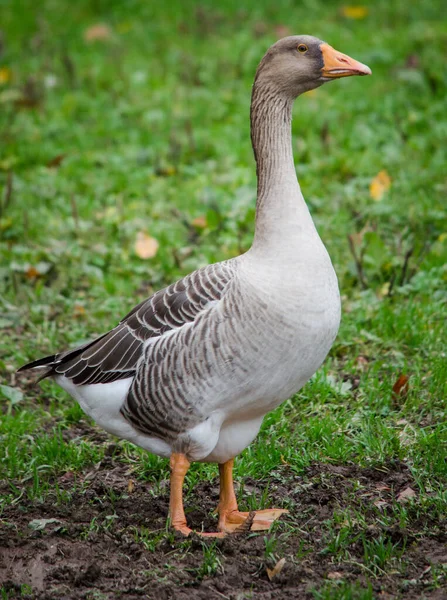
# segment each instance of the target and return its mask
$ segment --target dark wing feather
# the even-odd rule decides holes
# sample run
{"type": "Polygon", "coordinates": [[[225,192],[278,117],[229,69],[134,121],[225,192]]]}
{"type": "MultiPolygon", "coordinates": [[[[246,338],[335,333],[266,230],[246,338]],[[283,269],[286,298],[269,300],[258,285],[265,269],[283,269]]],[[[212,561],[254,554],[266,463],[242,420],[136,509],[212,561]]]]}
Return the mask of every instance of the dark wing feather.
{"type": "Polygon", "coordinates": [[[25,365],[18,371],[36,368],[44,369],[40,379],[51,376],[63,375],[71,380],[77,385],[105,383],[134,376],[137,365],[142,353],[144,343],[151,337],[158,337],[171,330],[193,321],[209,302],[221,299],[228,282],[233,278],[238,260],[234,259],[229,261],[208,266],[198,270],[155,294],[133,308],[115,328],[98,338],[75,349],[44,358],[25,365]]]}

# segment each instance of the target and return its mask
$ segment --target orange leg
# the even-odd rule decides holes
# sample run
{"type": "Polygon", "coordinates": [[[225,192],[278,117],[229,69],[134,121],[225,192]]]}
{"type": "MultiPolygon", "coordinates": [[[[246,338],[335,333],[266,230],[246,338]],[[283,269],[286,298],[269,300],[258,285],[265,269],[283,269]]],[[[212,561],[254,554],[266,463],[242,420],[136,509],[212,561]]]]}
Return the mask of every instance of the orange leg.
{"type": "Polygon", "coordinates": [[[219,518],[218,527],[219,531],[230,533],[247,530],[256,531],[268,530],[276,519],[288,511],[284,509],[272,509],[253,511],[252,513],[239,511],[233,485],[233,472],[234,458],[222,464],[219,464],[220,482],[220,496],[218,508],[219,518]]]}
{"type": "MultiPolygon", "coordinates": [[[[172,453],[170,460],[171,473],[170,482],[171,487],[170,492],[170,515],[172,527],[187,537],[192,531],[187,525],[186,517],[184,512],[183,501],[183,484],[185,476],[189,468],[190,464],[188,460],[184,454],[172,453]]],[[[207,533],[197,532],[200,536],[223,537],[223,533],[207,533]]]]}

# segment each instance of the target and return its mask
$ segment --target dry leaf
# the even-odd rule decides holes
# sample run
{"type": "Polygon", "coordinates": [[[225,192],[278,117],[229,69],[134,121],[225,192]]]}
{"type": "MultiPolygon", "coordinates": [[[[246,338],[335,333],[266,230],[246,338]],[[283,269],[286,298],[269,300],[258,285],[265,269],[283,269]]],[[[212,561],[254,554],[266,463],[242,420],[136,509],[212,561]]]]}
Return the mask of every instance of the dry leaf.
{"type": "Polygon", "coordinates": [[[406,374],[401,374],[396,381],[393,386],[392,390],[392,394],[394,399],[401,398],[405,397],[408,393],[409,389],[408,380],[409,382],[409,378],[406,374]]]}
{"type": "Polygon", "coordinates": [[[132,493],[133,492],[135,488],[135,484],[133,480],[131,478],[128,482],[127,489],[128,493],[132,493]]]}
{"type": "Polygon", "coordinates": [[[79,304],[75,304],[73,308],[73,316],[77,318],[79,317],[83,317],[86,313],[85,307],[79,304]]]}
{"type": "Polygon", "coordinates": [[[29,266],[25,273],[25,274],[28,279],[35,279],[40,276],[40,274],[38,270],[33,266],[29,266]]]}
{"type": "Polygon", "coordinates": [[[380,509],[388,505],[389,504],[385,501],[379,500],[375,502],[374,501],[374,505],[378,508],[380,509]]]}
{"type": "Polygon", "coordinates": [[[282,454],[280,456],[280,460],[282,464],[286,466],[290,466],[290,463],[287,462],[282,454]]]}
{"type": "Polygon", "coordinates": [[[408,501],[410,499],[416,497],[416,493],[411,487],[407,487],[397,495],[397,502],[403,503],[408,501]]]}
{"type": "Polygon", "coordinates": [[[191,223],[193,226],[199,229],[203,229],[207,227],[207,221],[205,216],[200,216],[195,218],[194,218],[191,223]]]}
{"type": "Polygon", "coordinates": [[[389,491],[391,488],[385,484],[379,484],[377,485],[376,486],[376,490],[379,491],[389,491]]]}
{"type": "Polygon", "coordinates": [[[73,471],[66,471],[60,478],[59,476],[59,481],[62,482],[67,482],[71,481],[75,479],[75,475],[73,471]]]}
{"type": "Polygon", "coordinates": [[[46,166],[49,168],[55,168],[59,167],[66,156],[66,154],[59,154],[54,157],[54,158],[49,161],[48,161],[46,166]]]}
{"type": "Polygon", "coordinates": [[[339,572],[335,571],[334,572],[330,572],[327,574],[327,578],[333,580],[338,580],[343,578],[343,574],[339,572]]]}
{"type": "Polygon", "coordinates": [[[11,72],[9,68],[7,67],[1,67],[0,70],[0,86],[9,82],[11,78],[11,72]]]}
{"type": "Polygon", "coordinates": [[[286,560],[285,558],[281,558],[277,563],[273,569],[269,569],[269,568],[266,569],[268,577],[270,581],[281,572],[285,564],[286,560]]]}
{"type": "Polygon", "coordinates": [[[156,255],[159,247],[159,242],[154,238],[148,235],[144,232],[137,232],[137,238],[135,244],[135,252],[139,258],[145,259],[152,258],[156,255]]]}
{"type": "Polygon", "coordinates": [[[103,23],[99,23],[88,28],[84,32],[84,39],[86,42],[99,41],[109,40],[112,36],[112,32],[109,26],[103,23]]]}
{"type": "Polygon", "coordinates": [[[376,201],[380,201],[385,193],[391,186],[391,179],[389,175],[386,170],[382,170],[371,180],[370,187],[370,197],[376,201]]]}
{"type": "Polygon", "coordinates": [[[360,19],[364,19],[368,13],[368,9],[364,6],[344,6],[341,10],[343,16],[346,18],[359,20],[360,19]]]}

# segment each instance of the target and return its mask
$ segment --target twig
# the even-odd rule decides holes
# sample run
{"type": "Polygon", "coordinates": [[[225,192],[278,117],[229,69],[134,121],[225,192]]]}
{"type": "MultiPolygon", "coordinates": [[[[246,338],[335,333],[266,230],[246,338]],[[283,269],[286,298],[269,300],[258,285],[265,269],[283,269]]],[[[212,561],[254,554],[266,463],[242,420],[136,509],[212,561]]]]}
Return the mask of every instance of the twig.
{"type": "Polygon", "coordinates": [[[412,246],[405,254],[401,273],[400,282],[401,287],[405,282],[409,261],[414,251],[414,246],[412,246]]]}
{"type": "Polygon", "coordinates": [[[354,259],[355,264],[358,277],[359,280],[363,289],[367,289],[367,284],[364,275],[363,270],[362,259],[358,257],[355,247],[353,238],[352,234],[347,236],[351,253],[354,259]]]}

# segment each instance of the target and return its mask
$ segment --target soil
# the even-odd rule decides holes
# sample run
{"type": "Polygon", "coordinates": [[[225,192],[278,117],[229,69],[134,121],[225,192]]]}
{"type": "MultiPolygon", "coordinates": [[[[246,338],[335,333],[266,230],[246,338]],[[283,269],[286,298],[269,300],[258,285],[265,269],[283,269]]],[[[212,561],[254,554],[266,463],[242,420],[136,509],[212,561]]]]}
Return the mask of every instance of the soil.
{"type": "MultiPolygon", "coordinates": [[[[446,523],[431,522],[428,514],[412,519],[412,529],[385,528],[378,526],[377,507],[385,511],[388,503],[407,487],[417,489],[406,464],[395,463],[379,470],[348,465],[313,464],[305,474],[297,475],[286,465],[271,474],[268,480],[270,506],[282,507],[284,497],[294,502],[296,508],[283,518],[273,534],[242,534],[217,540],[204,539],[194,534],[187,543],[180,535],[165,535],[168,506],[168,485],[160,490],[145,482],[129,482],[128,467],[112,452],[93,469],[79,477],[68,471],[56,481],[59,492],[69,491],[68,501],[58,502],[56,494],[47,494],[45,500],[25,500],[26,494],[17,502],[6,507],[0,521],[0,582],[3,586],[3,598],[75,599],[116,599],[198,600],[255,598],[265,600],[314,598],[311,589],[320,589],[330,580],[355,582],[364,587],[371,581],[374,598],[446,599],[447,591],[433,585],[432,570],[447,564],[446,523]],[[383,534],[405,551],[405,568],[372,574],[364,567],[363,546],[354,535],[346,560],[337,562],[327,550],[327,533],[321,524],[347,505],[361,511],[371,526],[360,528],[372,539],[383,534]],[[145,529],[160,532],[160,540],[154,546],[137,539],[135,533],[145,529]],[[284,568],[270,581],[267,572],[281,558],[285,558],[284,568]],[[266,539],[277,540],[270,555],[266,554],[266,539]],[[213,559],[207,562],[207,546],[213,559]]],[[[211,511],[218,505],[217,479],[212,482],[202,481],[187,499],[189,524],[198,529],[213,531],[217,522],[211,511]]],[[[246,479],[243,487],[261,498],[266,483],[246,479]]],[[[0,485],[0,494],[10,490],[6,482],[0,485]]]]}

